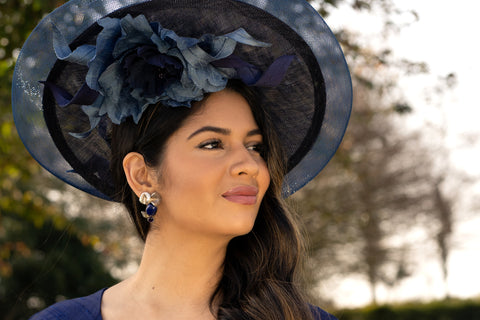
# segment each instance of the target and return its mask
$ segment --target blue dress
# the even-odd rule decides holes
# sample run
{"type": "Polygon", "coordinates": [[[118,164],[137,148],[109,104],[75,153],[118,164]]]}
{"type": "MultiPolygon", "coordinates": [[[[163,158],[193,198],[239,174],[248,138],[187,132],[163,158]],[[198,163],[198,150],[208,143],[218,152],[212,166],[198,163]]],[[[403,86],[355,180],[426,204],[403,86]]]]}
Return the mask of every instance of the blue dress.
{"type": "MultiPolygon", "coordinates": [[[[31,317],[30,320],[102,320],[101,311],[101,299],[106,288],[105,288],[89,296],[63,301],[57,303],[47,308],[31,317]]],[[[319,320],[337,320],[335,317],[315,306],[311,306],[311,309],[314,315],[314,319],[319,320]]]]}

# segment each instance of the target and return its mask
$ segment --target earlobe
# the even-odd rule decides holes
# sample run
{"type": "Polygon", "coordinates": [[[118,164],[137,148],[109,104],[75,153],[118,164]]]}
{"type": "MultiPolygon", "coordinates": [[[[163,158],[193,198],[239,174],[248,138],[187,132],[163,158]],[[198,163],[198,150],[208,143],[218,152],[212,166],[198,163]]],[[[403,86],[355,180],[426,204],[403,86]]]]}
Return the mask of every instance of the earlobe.
{"type": "Polygon", "coordinates": [[[142,155],[136,152],[131,152],[126,155],[123,160],[123,167],[126,177],[128,183],[130,187],[135,193],[138,197],[144,191],[151,192],[152,187],[154,182],[150,174],[149,169],[146,164],[142,155]]]}

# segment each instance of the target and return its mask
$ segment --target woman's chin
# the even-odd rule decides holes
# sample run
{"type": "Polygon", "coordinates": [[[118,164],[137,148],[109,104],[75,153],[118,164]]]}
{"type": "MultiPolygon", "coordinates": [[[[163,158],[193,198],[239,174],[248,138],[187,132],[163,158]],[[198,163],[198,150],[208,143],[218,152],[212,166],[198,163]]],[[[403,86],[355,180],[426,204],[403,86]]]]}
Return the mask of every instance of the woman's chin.
{"type": "Polygon", "coordinates": [[[221,232],[221,234],[225,235],[226,236],[228,240],[230,240],[236,237],[242,236],[248,234],[253,228],[255,220],[252,221],[243,221],[241,222],[237,221],[233,223],[226,225],[225,226],[221,232]]]}

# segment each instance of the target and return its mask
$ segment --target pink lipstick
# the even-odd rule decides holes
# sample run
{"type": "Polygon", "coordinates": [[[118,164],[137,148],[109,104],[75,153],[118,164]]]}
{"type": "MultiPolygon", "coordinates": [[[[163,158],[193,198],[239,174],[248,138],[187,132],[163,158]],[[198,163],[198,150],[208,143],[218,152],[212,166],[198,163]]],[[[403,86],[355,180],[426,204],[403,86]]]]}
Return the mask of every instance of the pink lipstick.
{"type": "Polygon", "coordinates": [[[227,200],[236,203],[246,205],[254,205],[257,200],[258,188],[253,186],[239,186],[229,190],[221,195],[227,200]]]}

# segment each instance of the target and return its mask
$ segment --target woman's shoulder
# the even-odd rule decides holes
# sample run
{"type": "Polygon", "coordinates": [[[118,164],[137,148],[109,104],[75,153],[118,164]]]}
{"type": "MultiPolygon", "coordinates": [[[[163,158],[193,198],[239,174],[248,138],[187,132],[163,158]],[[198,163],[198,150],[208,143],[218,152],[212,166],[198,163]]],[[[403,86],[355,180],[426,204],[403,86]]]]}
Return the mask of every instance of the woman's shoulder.
{"type": "Polygon", "coordinates": [[[310,308],[314,317],[315,320],[337,320],[337,318],[327,312],[316,306],[310,305],[310,308]]]}
{"type": "Polygon", "coordinates": [[[34,315],[29,320],[49,320],[58,319],[81,320],[102,320],[101,311],[101,302],[103,293],[105,288],[88,296],[67,300],[56,303],[34,315]]]}

